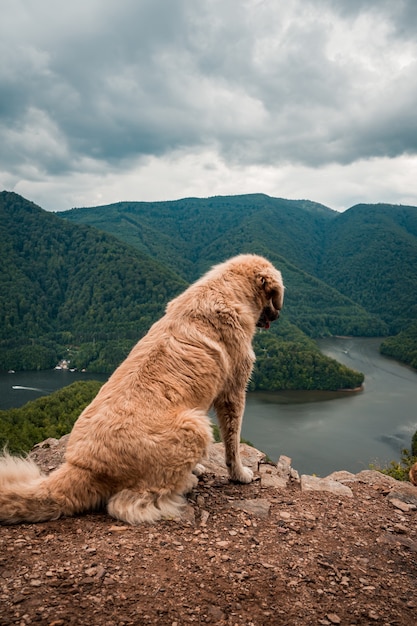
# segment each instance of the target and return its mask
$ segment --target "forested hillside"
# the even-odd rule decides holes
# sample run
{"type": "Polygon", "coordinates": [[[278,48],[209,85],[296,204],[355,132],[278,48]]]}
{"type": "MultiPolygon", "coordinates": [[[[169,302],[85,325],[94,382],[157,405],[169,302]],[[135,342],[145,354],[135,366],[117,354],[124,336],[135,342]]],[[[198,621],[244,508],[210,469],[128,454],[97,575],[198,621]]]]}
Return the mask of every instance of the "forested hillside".
{"type": "Polygon", "coordinates": [[[206,199],[190,198],[167,202],[123,202],[106,206],[75,209],[59,213],[59,216],[78,223],[88,224],[109,232],[171,266],[175,264],[182,276],[190,282],[196,279],[214,263],[238,252],[247,252],[260,245],[310,273],[314,273],[326,223],[338,214],[327,207],[308,201],[296,201],[272,198],[263,194],[250,194],[238,196],[218,196],[206,199]],[[225,243],[228,249],[224,250],[225,243]]]}
{"type": "Polygon", "coordinates": [[[366,335],[387,335],[387,326],[378,316],[369,313],[353,299],[345,296],[316,277],[326,224],[333,222],[338,213],[310,201],[289,201],[256,194],[252,195],[200,199],[192,198],[170,202],[146,203],[142,202],[120,203],[103,207],[71,210],[58,215],[79,223],[86,223],[111,233],[158,259],[162,260],[189,281],[195,280],[212,265],[241,252],[251,252],[265,255],[282,271],[286,286],[285,316],[312,337],[339,334],[366,335]]]}
{"type": "Polygon", "coordinates": [[[42,369],[51,367],[66,354],[68,346],[79,367],[88,365],[97,371],[107,370],[123,359],[132,345],[163,312],[166,302],[183,289],[187,284],[171,270],[137,250],[104,233],[89,227],[70,224],[47,212],[15,194],[2,192],[0,196],[0,369],[42,369]]]}
{"type": "Polygon", "coordinates": [[[410,350],[417,350],[413,332],[407,333],[407,329],[417,317],[417,207],[385,205],[356,205],[342,214],[310,201],[290,201],[255,193],[254,195],[217,197],[205,199],[189,198],[172,202],[145,203],[141,202],[123,202],[102,207],[73,209],[60,215],[72,221],[89,224],[110,232],[156,258],[164,258],[169,267],[175,267],[184,278],[192,280],[211,264],[242,251],[258,252],[270,258],[283,272],[287,288],[285,310],[288,319],[312,337],[329,334],[364,335],[387,335],[405,331],[394,341],[396,358],[410,363],[410,350]]]}
{"type": "Polygon", "coordinates": [[[339,215],[330,225],[326,225],[326,233],[320,265],[317,274],[320,278],[386,321],[392,331],[397,332],[405,328],[417,318],[417,207],[395,206],[383,204],[367,205],[358,205],[339,215]]]}
{"type": "MultiPolygon", "coordinates": [[[[291,297],[294,275],[290,275],[292,267],[305,274],[297,277],[297,306],[302,308],[304,298],[300,301],[299,292],[307,294],[306,285],[313,277],[321,281],[313,284],[320,290],[320,308],[331,316],[333,307],[345,306],[345,318],[351,314],[358,320],[365,310],[366,321],[357,332],[362,335],[364,325],[368,325],[371,334],[387,333],[387,328],[370,328],[376,317],[385,322],[391,332],[397,332],[417,318],[417,207],[360,204],[341,213],[309,201],[291,201],[255,194],[253,195],[217,197],[205,199],[190,198],[173,202],[146,203],[142,202],[121,203],[100,207],[75,209],[59,214],[69,220],[92,225],[112,233],[156,258],[164,259],[169,267],[174,267],[188,280],[193,280],[211,264],[241,251],[258,252],[275,259],[278,265],[285,267],[289,298],[286,305],[292,320],[296,314],[291,297]],[[356,309],[349,314],[348,307],[356,303],[356,309]],[[330,284],[337,292],[327,289],[330,284]]],[[[307,316],[302,312],[300,317],[305,320],[307,316]]],[[[335,314],[340,317],[340,307],[335,314]]]]}
{"type": "Polygon", "coordinates": [[[388,338],[383,341],[380,348],[382,354],[400,360],[416,369],[417,369],[417,320],[414,323],[407,327],[404,331],[400,332],[397,336],[388,338]]]}
{"type": "Polygon", "coordinates": [[[92,400],[97,394],[102,384],[97,381],[78,381],[49,395],[30,402],[21,407],[0,411],[0,449],[7,445],[8,451],[14,453],[28,452],[36,444],[50,437],[58,438],[70,432],[74,423],[82,411],[92,400]]]}
{"type": "MultiPolygon", "coordinates": [[[[70,360],[71,367],[86,368],[90,371],[111,372],[125,357],[132,346],[163,313],[166,303],[187,285],[176,273],[145,253],[104,232],[88,226],[73,224],[43,210],[16,194],[3,192],[0,196],[0,259],[1,279],[0,304],[0,368],[17,370],[50,368],[64,357],[70,360]]],[[[303,320],[298,307],[293,307],[299,314],[299,328],[291,322],[291,314],[284,313],[279,323],[274,324],[266,340],[260,332],[255,339],[255,348],[260,356],[253,384],[263,388],[335,389],[357,387],[363,380],[363,375],[341,367],[335,361],[321,356],[314,342],[308,339],[301,329],[318,322],[320,314],[327,328],[346,328],[358,319],[366,320],[366,313],[353,303],[278,256],[271,259],[283,268],[294,288],[289,300],[302,299],[307,321],[303,320]],[[271,363],[279,353],[281,363],[289,363],[285,377],[271,363]],[[330,299],[328,293],[333,295],[333,309],[317,312],[314,308],[324,307],[330,299]],[[297,295],[297,280],[301,286],[297,295]]]]}

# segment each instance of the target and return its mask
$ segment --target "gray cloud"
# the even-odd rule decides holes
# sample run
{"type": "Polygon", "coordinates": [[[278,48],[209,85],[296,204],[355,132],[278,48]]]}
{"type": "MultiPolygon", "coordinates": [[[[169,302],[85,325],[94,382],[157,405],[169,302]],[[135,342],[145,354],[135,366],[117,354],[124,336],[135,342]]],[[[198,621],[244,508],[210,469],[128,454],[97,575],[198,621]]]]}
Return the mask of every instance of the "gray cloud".
{"type": "Polygon", "coordinates": [[[158,0],[111,2],[73,0],[64,6],[51,0],[6,2],[0,22],[0,169],[6,182],[25,180],[42,181],[57,176],[125,170],[148,159],[168,157],[178,152],[214,150],[230,167],[289,164],[318,168],[334,163],[344,165],[365,159],[417,154],[416,124],[417,6],[413,0],[392,3],[387,0],[293,0],[287,2],[220,0],[196,2],[189,0],[158,0]]]}

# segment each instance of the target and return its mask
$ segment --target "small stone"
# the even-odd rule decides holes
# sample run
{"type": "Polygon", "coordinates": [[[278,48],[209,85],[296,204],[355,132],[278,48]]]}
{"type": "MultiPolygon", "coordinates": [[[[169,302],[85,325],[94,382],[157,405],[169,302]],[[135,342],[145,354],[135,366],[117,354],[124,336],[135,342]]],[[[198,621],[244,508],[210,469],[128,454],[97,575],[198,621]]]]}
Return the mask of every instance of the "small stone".
{"type": "Polygon", "coordinates": [[[302,491],[306,492],[311,491],[322,491],[344,496],[353,497],[353,493],[351,489],[347,486],[343,484],[333,480],[325,478],[321,478],[313,476],[305,475],[301,475],[301,487],[302,491]]]}
{"type": "Polygon", "coordinates": [[[260,499],[233,501],[235,502],[230,503],[230,507],[242,510],[255,516],[262,517],[268,517],[271,504],[268,500],[259,498],[260,499]]]}
{"type": "Polygon", "coordinates": [[[132,528],[132,527],[129,526],[113,525],[109,528],[109,532],[123,532],[128,530],[132,528]]]}
{"type": "Polygon", "coordinates": [[[217,606],[212,606],[208,608],[207,613],[212,619],[218,622],[223,620],[225,616],[225,615],[221,609],[217,606]]]}
{"type": "Polygon", "coordinates": [[[368,616],[371,620],[378,621],[380,618],[379,614],[374,611],[375,610],[371,610],[368,612],[368,616]]]}
{"type": "Polygon", "coordinates": [[[352,473],[344,470],[340,470],[332,473],[326,477],[326,479],[333,480],[335,481],[344,483],[345,482],[354,482],[355,480],[355,475],[352,473]]]}
{"type": "Polygon", "coordinates": [[[390,503],[396,508],[404,512],[409,512],[415,509],[415,505],[409,504],[402,501],[397,498],[392,498],[388,500],[390,501],[390,503]]]}
{"type": "Polygon", "coordinates": [[[85,571],[86,576],[92,576],[96,575],[97,572],[97,568],[95,567],[90,567],[92,568],[87,568],[85,571]]]}
{"type": "Polygon", "coordinates": [[[393,529],[396,532],[400,534],[406,534],[408,530],[407,527],[404,526],[400,524],[394,524],[393,529]]]}
{"type": "Polygon", "coordinates": [[[191,504],[187,504],[187,505],[183,507],[178,517],[166,518],[164,519],[170,519],[185,525],[195,525],[195,512],[194,508],[191,504]]]}
{"type": "Polygon", "coordinates": [[[282,476],[278,475],[277,469],[269,465],[260,465],[259,471],[261,478],[261,488],[270,488],[281,489],[287,487],[287,478],[282,476]]]}
{"type": "Polygon", "coordinates": [[[336,625],[341,623],[341,619],[337,614],[333,613],[329,614],[327,614],[326,617],[329,621],[332,624],[336,624],[336,625]]]}

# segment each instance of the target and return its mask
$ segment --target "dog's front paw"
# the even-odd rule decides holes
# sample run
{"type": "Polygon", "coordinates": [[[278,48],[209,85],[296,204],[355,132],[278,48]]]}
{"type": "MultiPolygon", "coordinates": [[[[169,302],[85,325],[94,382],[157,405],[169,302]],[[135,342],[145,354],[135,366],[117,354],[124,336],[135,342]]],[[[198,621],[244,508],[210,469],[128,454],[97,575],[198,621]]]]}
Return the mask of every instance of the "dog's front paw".
{"type": "Polygon", "coordinates": [[[253,471],[249,467],[241,467],[236,469],[235,471],[231,472],[230,476],[231,480],[242,483],[246,484],[252,482],[254,475],[253,471]]]}

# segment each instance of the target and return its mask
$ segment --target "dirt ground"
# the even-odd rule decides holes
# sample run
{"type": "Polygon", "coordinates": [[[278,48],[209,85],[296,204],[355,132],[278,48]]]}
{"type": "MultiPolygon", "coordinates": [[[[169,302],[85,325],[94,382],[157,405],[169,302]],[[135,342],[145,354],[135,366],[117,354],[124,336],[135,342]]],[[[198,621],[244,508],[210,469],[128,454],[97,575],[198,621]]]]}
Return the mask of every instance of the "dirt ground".
{"type": "Polygon", "coordinates": [[[164,521],[152,526],[130,527],[101,513],[43,523],[0,528],[0,624],[94,625],[115,626],[151,624],[178,626],[189,623],[249,626],[286,625],[373,624],[411,626],[417,623],[417,510],[401,511],[387,497],[390,488],[383,484],[351,483],[353,498],[322,492],[302,492],[298,482],[291,480],[284,489],[262,487],[259,480],[249,485],[231,484],[226,477],[207,472],[191,495],[182,521],[164,521]]]}

